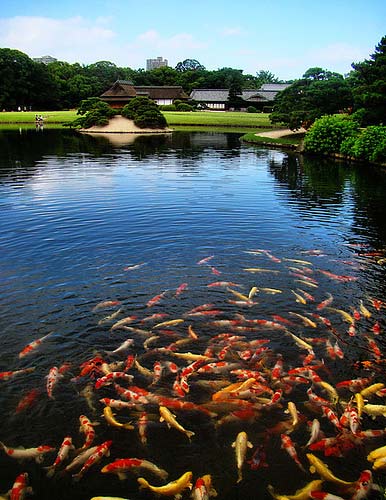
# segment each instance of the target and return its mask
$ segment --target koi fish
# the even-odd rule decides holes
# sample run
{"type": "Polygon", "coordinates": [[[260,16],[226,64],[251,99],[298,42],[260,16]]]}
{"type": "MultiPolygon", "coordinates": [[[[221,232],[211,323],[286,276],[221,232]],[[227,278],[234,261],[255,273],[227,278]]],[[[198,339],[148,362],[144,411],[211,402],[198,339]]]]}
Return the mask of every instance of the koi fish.
{"type": "Polygon", "coordinates": [[[147,445],[147,432],[148,418],[146,412],[142,412],[140,415],[137,423],[139,436],[140,436],[140,440],[143,445],[147,445]]]}
{"type": "Polygon", "coordinates": [[[141,477],[137,479],[141,489],[145,488],[149,489],[155,493],[162,496],[176,496],[178,495],[187,488],[191,490],[193,485],[191,481],[193,474],[190,470],[181,476],[177,479],[165,485],[161,486],[154,486],[149,484],[147,480],[141,477]]]}
{"type": "Polygon", "coordinates": [[[31,368],[26,368],[18,370],[12,371],[10,371],[0,372],[0,381],[5,381],[16,376],[33,372],[35,369],[35,367],[29,367],[31,368]]]}
{"type": "Polygon", "coordinates": [[[166,480],[168,472],[160,468],[153,463],[144,459],[132,458],[127,458],[123,459],[119,459],[103,467],[101,470],[102,473],[116,474],[121,481],[127,478],[127,472],[130,471],[138,472],[139,471],[145,471],[150,472],[161,479],[166,480]]]}
{"type": "Polygon", "coordinates": [[[11,489],[9,492],[9,500],[23,500],[27,494],[33,494],[32,487],[28,487],[28,483],[29,477],[27,472],[18,475],[15,480],[11,489]]]}
{"type": "Polygon", "coordinates": [[[211,268],[212,275],[213,274],[217,276],[221,275],[223,273],[217,269],[218,268],[212,267],[211,268]]]}
{"type": "Polygon", "coordinates": [[[319,480],[312,481],[302,488],[296,491],[295,494],[291,495],[288,494],[282,495],[275,493],[274,489],[271,484],[268,487],[268,491],[275,500],[309,500],[311,492],[315,492],[320,490],[322,486],[323,481],[319,480]]]}
{"type": "Polygon", "coordinates": [[[30,448],[26,449],[20,448],[13,448],[7,447],[4,443],[0,442],[0,448],[4,450],[4,451],[8,456],[13,458],[17,460],[27,460],[34,459],[37,463],[41,463],[44,459],[44,454],[55,451],[55,448],[45,445],[41,445],[35,448],[30,448]]]}
{"type": "Polygon", "coordinates": [[[212,486],[212,480],[211,475],[207,474],[197,479],[195,484],[193,488],[191,496],[192,500],[209,500],[210,497],[217,497],[217,492],[212,486]]]}
{"type": "Polygon", "coordinates": [[[121,304],[121,302],[117,300],[106,300],[108,301],[103,301],[97,304],[92,310],[92,312],[96,312],[97,310],[102,309],[113,307],[121,304]]]}
{"type": "Polygon", "coordinates": [[[119,309],[110,315],[107,316],[98,321],[98,326],[104,325],[104,324],[108,323],[118,317],[120,313],[121,313],[123,309],[121,308],[119,309]]]}
{"type": "Polygon", "coordinates": [[[298,457],[294,444],[291,438],[286,434],[281,434],[282,447],[289,455],[303,472],[306,472],[298,457]]]}
{"type": "Polygon", "coordinates": [[[206,264],[208,262],[215,257],[213,256],[215,255],[211,255],[211,256],[206,257],[198,261],[197,264],[198,265],[206,264]]]}
{"type": "Polygon", "coordinates": [[[307,447],[314,443],[319,439],[321,434],[320,429],[320,424],[319,420],[315,418],[312,422],[311,424],[310,431],[311,435],[309,440],[305,445],[305,447],[307,447]]]}
{"type": "Polygon", "coordinates": [[[180,295],[182,292],[188,288],[188,283],[182,283],[181,286],[180,284],[176,290],[175,295],[176,297],[180,295]]]}
{"type": "Polygon", "coordinates": [[[113,414],[112,409],[110,406],[106,406],[103,410],[103,415],[107,423],[112,426],[122,429],[130,430],[134,429],[134,426],[129,423],[124,423],[124,424],[117,421],[114,417],[114,412],[113,414]]]}
{"type": "Polygon", "coordinates": [[[53,395],[53,391],[58,382],[63,376],[59,371],[59,369],[55,366],[49,370],[49,374],[46,376],[47,380],[46,384],[46,388],[48,396],[50,399],[54,399],[53,395]]]}
{"type": "Polygon", "coordinates": [[[166,291],[163,292],[157,295],[152,298],[146,303],[147,307],[151,307],[158,303],[159,302],[165,297],[166,293],[166,291]]]}
{"type": "Polygon", "coordinates": [[[142,263],[141,263],[125,267],[123,270],[125,271],[129,271],[138,269],[142,267],[148,263],[144,262],[142,263]]]}
{"type": "Polygon", "coordinates": [[[32,342],[25,347],[23,349],[18,355],[19,359],[21,359],[30,354],[35,350],[48,338],[53,334],[51,333],[48,334],[32,342]]]}
{"type": "Polygon", "coordinates": [[[351,324],[354,324],[355,322],[354,318],[348,313],[347,312],[343,310],[330,307],[325,308],[327,309],[334,312],[339,314],[342,316],[343,320],[351,324]]]}
{"type": "Polygon", "coordinates": [[[356,281],[359,279],[358,277],[341,275],[337,275],[331,272],[325,270],[319,269],[318,271],[325,275],[326,276],[337,281],[344,282],[351,282],[356,281]]]}
{"type": "Polygon", "coordinates": [[[111,326],[110,331],[114,331],[114,330],[122,328],[131,323],[137,319],[137,316],[128,316],[124,318],[115,323],[111,326]]]}
{"type": "Polygon", "coordinates": [[[175,326],[184,322],[186,320],[182,319],[175,319],[173,320],[165,321],[157,324],[153,326],[154,330],[156,328],[162,328],[168,326],[175,326]]]}
{"type": "Polygon", "coordinates": [[[110,448],[112,444],[112,440],[107,440],[97,447],[95,451],[92,453],[84,464],[80,471],[72,476],[75,481],[79,481],[83,476],[91,467],[97,463],[105,456],[109,456],[110,452],[110,448]]]}
{"type": "Polygon", "coordinates": [[[130,338],[125,341],[118,347],[114,350],[110,351],[105,351],[106,354],[110,354],[110,355],[122,353],[121,352],[127,351],[130,347],[134,345],[134,339],[130,338]]]}
{"type": "Polygon", "coordinates": [[[310,473],[318,473],[323,480],[330,482],[332,482],[340,486],[346,487],[347,486],[354,486],[356,482],[348,482],[340,479],[335,476],[330,470],[326,464],[314,455],[310,453],[306,454],[306,455],[310,463],[310,473]]]}
{"type": "Polygon", "coordinates": [[[333,296],[329,293],[327,293],[328,297],[328,298],[318,304],[316,308],[318,309],[316,310],[321,310],[325,308],[326,307],[330,306],[333,301],[333,296]]]}
{"type": "Polygon", "coordinates": [[[160,419],[160,423],[161,422],[165,421],[170,429],[170,427],[172,427],[186,435],[189,439],[196,434],[192,431],[187,430],[176,421],[175,415],[170,412],[165,406],[159,406],[160,419]]]}
{"type": "Polygon", "coordinates": [[[311,320],[308,318],[300,314],[293,312],[288,312],[291,316],[298,317],[302,321],[305,326],[309,326],[310,327],[315,328],[317,327],[316,323],[311,320]]]}
{"type": "Polygon", "coordinates": [[[307,304],[307,302],[304,297],[303,297],[299,294],[293,290],[291,288],[291,291],[295,297],[296,298],[296,302],[303,304],[307,304]]]}
{"type": "Polygon", "coordinates": [[[95,437],[94,424],[89,420],[87,416],[83,415],[80,415],[79,418],[80,425],[79,432],[85,434],[85,442],[81,448],[79,449],[82,451],[87,448],[89,448],[93,441],[95,437]]]}
{"type": "Polygon", "coordinates": [[[278,289],[276,289],[263,287],[259,290],[267,294],[274,295],[281,293],[282,293],[282,290],[278,289]]]}
{"type": "Polygon", "coordinates": [[[99,389],[104,386],[111,384],[113,382],[118,379],[122,379],[128,381],[130,384],[133,380],[133,376],[125,373],[126,372],[112,372],[100,378],[98,378],[95,384],[95,389],[99,389]]]}
{"type": "Polygon", "coordinates": [[[29,391],[19,402],[15,410],[17,414],[23,411],[24,411],[28,408],[33,405],[33,404],[36,400],[40,392],[39,390],[34,388],[29,391]]]}
{"type": "Polygon", "coordinates": [[[93,453],[97,450],[98,446],[94,446],[85,450],[74,458],[74,459],[70,464],[65,467],[65,472],[70,472],[75,469],[83,465],[93,453]]]}
{"type": "Polygon", "coordinates": [[[51,466],[45,467],[44,468],[47,472],[47,477],[53,477],[57,468],[61,465],[68,456],[71,450],[76,449],[72,443],[72,439],[70,436],[66,436],[63,441],[60,447],[56,458],[54,462],[51,466]]]}
{"type": "Polygon", "coordinates": [[[247,448],[253,448],[253,445],[248,440],[247,434],[243,431],[238,433],[236,440],[232,444],[232,448],[235,448],[236,463],[237,467],[238,475],[237,483],[242,482],[242,470],[245,460],[246,456],[247,448]]]}
{"type": "Polygon", "coordinates": [[[254,273],[268,273],[279,274],[280,272],[279,270],[275,270],[262,268],[244,268],[243,270],[247,272],[254,273]]]}

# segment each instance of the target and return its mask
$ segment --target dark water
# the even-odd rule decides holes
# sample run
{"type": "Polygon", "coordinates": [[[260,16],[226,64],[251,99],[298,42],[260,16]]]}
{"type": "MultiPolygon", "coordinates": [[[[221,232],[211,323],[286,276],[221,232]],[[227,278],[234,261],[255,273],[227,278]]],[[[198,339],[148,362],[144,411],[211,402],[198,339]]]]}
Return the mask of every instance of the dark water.
{"type": "MultiPolygon", "coordinates": [[[[79,415],[84,414],[100,424],[95,427],[95,445],[112,438],[111,456],[92,467],[77,484],[61,471],[48,480],[41,465],[31,461],[20,463],[0,452],[0,492],[7,492],[18,473],[28,472],[36,498],[87,500],[100,494],[135,499],[154,497],[147,490],[139,491],[135,475],[130,473],[124,482],[98,471],[115,458],[144,458],[167,470],[171,481],[191,469],[194,481],[203,474],[211,474],[219,499],[268,499],[267,484],[272,484],[277,491],[290,494],[316,477],[301,471],[281,446],[280,432],[266,432],[277,424],[292,418],[284,412],[291,400],[305,420],[319,419],[326,437],[337,436],[337,430],[319,411],[309,407],[306,391],[311,384],[295,384],[292,389],[282,379],[273,380],[270,373],[281,353],[283,357],[283,378],[290,369],[301,366],[306,353],[285,331],[255,323],[250,320],[271,320],[277,314],[293,322],[288,330],[312,344],[319,375],[332,386],[343,380],[369,376],[374,383],[385,381],[385,364],[370,345],[371,339],[385,353],[385,306],[378,311],[373,300],[385,301],[386,220],[385,215],[386,173],[374,168],[300,157],[291,153],[241,145],[237,134],[175,133],[169,136],[139,137],[132,143],[111,144],[107,138],[82,136],[67,131],[1,131],[0,137],[0,372],[35,367],[34,371],[0,381],[1,441],[8,446],[30,448],[45,444],[58,448],[67,434],[78,448],[85,439],[79,432],[79,415]],[[118,398],[113,386],[101,388],[93,394],[94,413],[80,393],[91,379],[87,376],[75,381],[82,364],[99,354],[108,362],[125,361],[128,354],[136,354],[142,365],[152,371],[155,360],[176,362],[181,370],[191,362],[157,350],[187,336],[190,325],[200,338],[177,347],[178,352],[202,354],[212,345],[215,359],[226,344],[211,338],[223,332],[246,336],[242,343],[231,345],[225,360],[246,368],[259,367],[272,391],[285,390],[279,405],[263,408],[252,419],[218,423],[236,407],[218,408],[214,418],[202,411],[173,410],[179,423],[196,434],[191,441],[182,433],[159,422],[158,404],[144,405],[149,418],[147,446],[141,444],[137,429],[130,431],[108,426],[102,415],[101,397],[118,398]],[[245,431],[254,447],[246,452],[248,461],[257,445],[265,443],[267,467],[252,470],[247,462],[243,468],[243,480],[238,484],[235,452],[231,445],[240,431],[245,431]],[[72,363],[54,389],[54,399],[48,398],[45,379],[51,367],[72,363]],[[349,324],[337,309],[352,314],[362,303],[372,316],[357,320],[355,336],[348,335],[349,324]],[[239,355],[254,339],[267,339],[269,349],[244,362],[239,355]],[[155,312],[185,321],[162,332],[153,325],[164,320],[141,322],[155,312]],[[129,315],[137,317],[129,326],[150,331],[149,335],[121,329],[109,331],[113,323],[129,315]],[[193,317],[187,312],[208,302],[221,312],[216,316],[193,317]],[[26,411],[15,412],[20,399],[33,388],[41,392],[26,411]],[[31,355],[19,359],[18,354],[28,343],[53,332],[31,355]],[[345,357],[332,359],[326,350],[326,338],[342,349],[345,357]],[[103,351],[115,349],[130,337],[135,344],[126,351],[112,356],[103,351]],[[260,289],[249,304],[227,288],[247,296],[253,285],[260,289]],[[237,319],[244,331],[210,322],[237,319]],[[332,309],[316,309],[329,293],[333,295],[332,309]],[[111,299],[121,304],[91,312],[97,304],[111,299]],[[332,331],[311,314],[318,313],[332,322],[332,331]],[[307,326],[292,312],[316,321],[317,327],[307,326]],[[98,321],[122,308],[117,318],[98,325],[98,321]],[[233,282],[240,286],[206,286],[217,281],[233,282]],[[150,308],[146,302],[165,291],[161,300],[150,308]],[[293,291],[305,298],[304,290],[314,297],[298,301],[293,291]],[[143,345],[148,336],[158,334],[147,347],[143,345]],[[174,292],[184,282],[188,286],[178,295],[174,292]],[[264,272],[247,272],[247,268],[262,268],[264,272]],[[202,265],[196,263],[212,255],[212,259],[202,265]],[[279,289],[275,295],[263,288],[279,289]],[[381,333],[373,330],[378,323],[381,333]]],[[[326,457],[316,452],[339,478],[355,481],[363,469],[372,468],[365,455],[385,442],[384,438],[360,440],[345,457],[326,457]]],[[[182,399],[206,406],[215,390],[202,385],[202,380],[237,382],[236,376],[227,372],[220,375],[195,375],[189,378],[190,392],[182,399]]],[[[134,384],[160,396],[174,397],[172,386],[176,376],[165,371],[156,385],[133,368],[134,384]]],[[[304,421],[290,434],[304,468],[308,471],[305,444],[310,436],[304,421]]],[[[362,429],[385,429],[385,418],[362,415],[362,429]]],[[[117,421],[137,423],[139,411],[116,410],[117,421]]],[[[329,394],[316,384],[312,390],[328,400],[329,394]]],[[[57,453],[46,454],[43,466],[52,464],[57,453]]],[[[386,399],[372,395],[370,403],[383,405],[386,399]]],[[[151,484],[160,484],[156,477],[142,471],[151,484]]],[[[374,480],[384,485],[383,472],[377,472],[374,480]]],[[[338,403],[331,408],[340,416],[344,407],[338,403]]],[[[344,390],[339,393],[343,401],[349,401],[350,393],[344,390]]],[[[325,489],[336,493],[331,482],[325,489]]]]}

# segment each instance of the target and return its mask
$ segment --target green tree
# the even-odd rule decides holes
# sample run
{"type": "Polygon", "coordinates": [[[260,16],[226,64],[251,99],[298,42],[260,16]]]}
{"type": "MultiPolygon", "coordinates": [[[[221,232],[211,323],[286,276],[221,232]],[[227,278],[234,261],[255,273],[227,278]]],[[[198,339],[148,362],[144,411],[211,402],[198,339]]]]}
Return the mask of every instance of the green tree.
{"type": "Polygon", "coordinates": [[[308,128],[318,118],[324,115],[334,114],[352,107],[352,93],[348,81],[344,79],[341,75],[317,68],[312,68],[304,74],[302,79],[298,80],[277,95],[274,104],[273,112],[271,113],[270,118],[273,123],[282,123],[294,130],[298,129],[302,126],[308,128]]]}
{"type": "Polygon", "coordinates": [[[20,51],[7,48],[0,49],[0,109],[16,109],[20,106],[22,108],[31,105],[34,97],[32,93],[32,77],[35,73],[36,65],[27,55],[20,51]]]}
{"type": "Polygon", "coordinates": [[[261,70],[256,73],[256,80],[258,88],[262,86],[263,84],[276,83],[281,83],[279,79],[271,72],[267,70],[261,70]]]}
{"type": "Polygon", "coordinates": [[[194,71],[201,70],[205,70],[205,67],[195,59],[186,59],[183,61],[178,63],[175,68],[178,72],[194,71]]]}
{"type": "Polygon", "coordinates": [[[374,54],[370,55],[370,59],[359,63],[351,64],[354,70],[350,75],[350,80],[353,86],[354,108],[357,118],[360,119],[362,125],[378,124],[385,123],[386,119],[386,36],[384,36],[376,47],[374,54]]]}
{"type": "Polygon", "coordinates": [[[121,114],[125,117],[134,121],[135,125],[141,128],[164,128],[168,125],[165,118],[160,111],[156,103],[147,97],[142,96],[134,98],[122,109],[121,114]]]}

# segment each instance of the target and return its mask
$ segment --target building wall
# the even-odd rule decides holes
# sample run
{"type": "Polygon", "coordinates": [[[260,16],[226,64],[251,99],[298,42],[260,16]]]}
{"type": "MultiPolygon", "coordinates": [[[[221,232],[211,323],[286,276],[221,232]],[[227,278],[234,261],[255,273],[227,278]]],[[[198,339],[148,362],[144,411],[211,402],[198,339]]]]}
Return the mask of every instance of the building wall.
{"type": "Polygon", "coordinates": [[[155,59],[147,59],[146,62],[146,70],[148,71],[157,68],[165,66],[168,66],[168,60],[164,59],[160,56],[155,59]]]}

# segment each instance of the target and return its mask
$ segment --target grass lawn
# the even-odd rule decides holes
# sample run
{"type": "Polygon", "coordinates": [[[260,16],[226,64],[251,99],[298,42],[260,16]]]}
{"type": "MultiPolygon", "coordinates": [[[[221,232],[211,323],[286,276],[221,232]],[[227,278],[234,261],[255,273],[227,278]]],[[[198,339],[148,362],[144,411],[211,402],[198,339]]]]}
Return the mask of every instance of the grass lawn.
{"type": "Polygon", "coordinates": [[[255,133],[250,132],[240,137],[240,140],[244,142],[256,144],[275,144],[285,146],[291,146],[295,147],[299,146],[301,142],[304,137],[304,133],[295,134],[281,137],[279,138],[275,138],[263,137],[256,135],[256,131],[255,133]]]}
{"type": "MultiPolygon", "coordinates": [[[[170,127],[188,127],[192,130],[197,130],[201,127],[207,127],[219,129],[225,131],[246,132],[252,129],[260,129],[271,130],[275,128],[281,128],[276,125],[272,125],[269,120],[269,114],[263,113],[227,112],[199,111],[197,112],[163,112],[164,115],[170,127]]],[[[44,119],[44,125],[56,124],[60,124],[71,121],[77,118],[76,110],[70,111],[44,111],[10,112],[0,112],[0,124],[35,124],[35,114],[42,115],[44,119]]]]}

